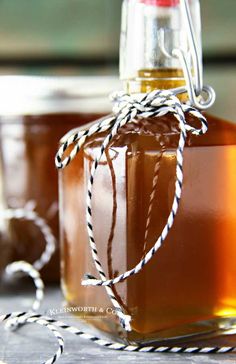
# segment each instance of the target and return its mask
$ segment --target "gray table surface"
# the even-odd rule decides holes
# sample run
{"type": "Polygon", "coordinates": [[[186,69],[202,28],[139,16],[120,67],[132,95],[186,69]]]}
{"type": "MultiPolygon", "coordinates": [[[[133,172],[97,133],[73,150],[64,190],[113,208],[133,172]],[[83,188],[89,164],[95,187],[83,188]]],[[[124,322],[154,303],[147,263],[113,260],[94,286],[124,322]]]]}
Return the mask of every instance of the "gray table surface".
{"type": "MultiPolygon", "coordinates": [[[[68,333],[62,332],[65,342],[65,351],[58,363],[71,364],[82,362],[89,364],[136,363],[180,364],[217,364],[215,363],[229,364],[236,363],[236,354],[220,355],[161,354],[149,353],[126,353],[113,351],[105,348],[100,348],[95,344],[74,336],[68,333]]],[[[29,324],[14,333],[6,331],[2,325],[0,329],[0,364],[7,364],[20,363],[29,364],[42,363],[48,359],[53,355],[57,348],[57,343],[51,333],[45,328],[35,325],[29,324]]],[[[0,312],[4,313],[27,310],[32,301],[34,291],[32,287],[26,286],[21,283],[21,287],[17,286],[6,287],[0,286],[0,312]]],[[[40,310],[41,313],[49,313],[51,309],[56,309],[62,307],[63,298],[58,287],[47,288],[44,302],[40,310]]],[[[81,324],[76,318],[63,317],[63,321],[67,323],[71,323],[81,328],[81,324]]],[[[236,341],[236,337],[230,336],[229,343],[233,345],[236,341]]]]}

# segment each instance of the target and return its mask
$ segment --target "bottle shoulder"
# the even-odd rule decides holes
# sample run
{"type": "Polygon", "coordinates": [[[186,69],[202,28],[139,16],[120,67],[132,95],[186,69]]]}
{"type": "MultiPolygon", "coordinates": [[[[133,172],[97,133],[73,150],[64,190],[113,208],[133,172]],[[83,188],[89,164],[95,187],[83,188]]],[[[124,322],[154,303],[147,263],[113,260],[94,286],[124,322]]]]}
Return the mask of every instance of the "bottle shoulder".
{"type": "MultiPolygon", "coordinates": [[[[169,114],[165,116],[141,119],[137,119],[126,125],[120,128],[117,134],[110,143],[110,147],[127,148],[137,145],[142,149],[151,149],[155,148],[159,149],[163,145],[167,148],[176,148],[178,144],[180,132],[178,122],[174,116],[169,114]]],[[[232,122],[220,119],[210,114],[205,114],[209,125],[207,133],[205,135],[199,136],[188,134],[186,145],[187,147],[200,146],[214,146],[236,144],[236,125],[232,122]]],[[[85,146],[87,148],[99,147],[109,133],[107,130],[106,132],[98,133],[89,138],[85,146]]],[[[186,116],[188,124],[199,127],[199,121],[190,116],[186,116]]]]}

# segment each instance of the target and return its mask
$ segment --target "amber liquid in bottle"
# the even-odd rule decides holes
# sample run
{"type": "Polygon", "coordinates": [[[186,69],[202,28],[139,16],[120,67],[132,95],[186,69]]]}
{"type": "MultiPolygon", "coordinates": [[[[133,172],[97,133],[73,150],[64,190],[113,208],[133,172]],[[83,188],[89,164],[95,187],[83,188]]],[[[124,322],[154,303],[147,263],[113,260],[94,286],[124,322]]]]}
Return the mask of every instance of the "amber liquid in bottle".
{"type": "MultiPolygon", "coordinates": [[[[184,156],[184,177],[183,192],[178,213],[174,225],[162,247],[140,273],[114,286],[114,292],[125,311],[132,316],[132,333],[122,333],[112,310],[112,306],[103,287],[82,287],[81,283],[84,273],[90,273],[98,277],[92,260],[87,237],[85,213],[86,209],[86,189],[90,168],[105,135],[99,134],[89,139],[82,151],[60,175],[60,187],[63,198],[61,203],[62,241],[62,286],[68,305],[74,307],[74,311],[92,325],[109,333],[116,337],[143,343],[210,332],[228,324],[229,320],[236,316],[236,138],[236,125],[206,114],[209,124],[209,131],[203,136],[188,135],[184,156]]],[[[166,223],[173,201],[176,176],[176,150],[179,139],[179,128],[176,119],[171,115],[159,118],[145,119],[126,125],[112,141],[98,167],[93,188],[93,217],[95,237],[100,259],[108,277],[112,278],[129,269],[133,268],[154,244],[166,223]]],[[[165,88],[165,80],[160,80],[154,84],[150,81],[140,82],[140,91],[144,92],[153,88],[165,88]]],[[[193,125],[198,122],[188,116],[186,120],[193,125]]]]}

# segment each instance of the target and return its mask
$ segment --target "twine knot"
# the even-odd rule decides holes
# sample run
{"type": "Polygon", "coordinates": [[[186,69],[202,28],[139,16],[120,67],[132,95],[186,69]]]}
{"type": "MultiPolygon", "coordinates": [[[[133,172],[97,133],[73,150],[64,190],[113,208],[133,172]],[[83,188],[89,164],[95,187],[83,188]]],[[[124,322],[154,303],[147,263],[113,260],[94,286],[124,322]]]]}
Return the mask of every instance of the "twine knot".
{"type": "Polygon", "coordinates": [[[133,119],[143,117],[141,118],[146,118],[158,116],[158,117],[163,116],[168,113],[176,113],[183,116],[183,113],[190,113],[201,121],[201,128],[198,129],[190,125],[184,119],[185,128],[186,132],[190,132],[195,135],[201,135],[207,132],[208,128],[208,125],[206,120],[198,110],[194,108],[189,105],[181,103],[177,96],[173,92],[169,90],[155,90],[151,92],[146,94],[134,94],[130,95],[123,92],[115,92],[109,96],[114,105],[113,109],[113,113],[117,116],[126,117],[124,116],[130,113],[133,119]]]}

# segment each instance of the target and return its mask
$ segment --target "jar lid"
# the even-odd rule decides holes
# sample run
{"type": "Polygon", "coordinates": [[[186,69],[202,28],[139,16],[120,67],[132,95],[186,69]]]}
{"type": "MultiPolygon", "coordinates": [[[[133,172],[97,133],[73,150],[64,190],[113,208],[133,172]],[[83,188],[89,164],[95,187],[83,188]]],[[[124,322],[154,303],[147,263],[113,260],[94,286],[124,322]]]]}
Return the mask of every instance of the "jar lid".
{"type": "Polygon", "coordinates": [[[121,84],[117,76],[104,76],[52,77],[30,76],[0,76],[0,115],[33,114],[41,114],[67,112],[94,113],[103,113],[110,112],[112,106],[108,98],[109,93],[121,88],[121,84]]]}

